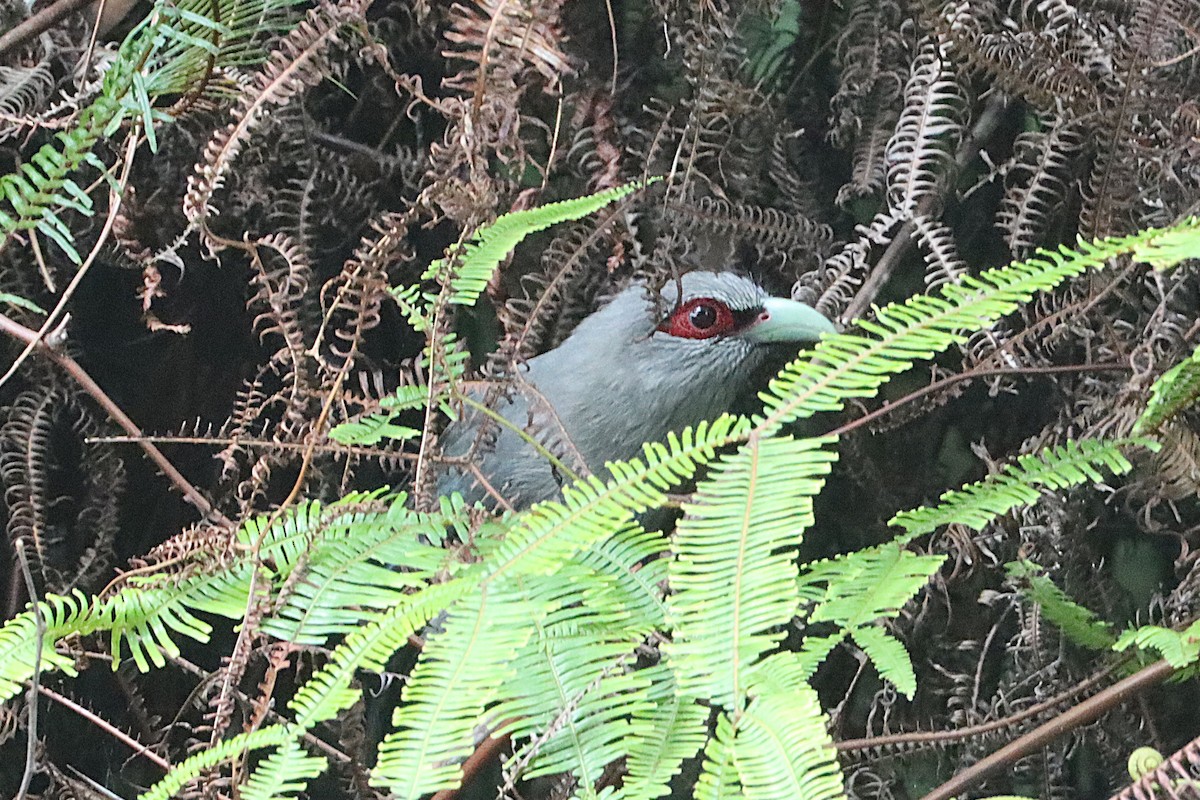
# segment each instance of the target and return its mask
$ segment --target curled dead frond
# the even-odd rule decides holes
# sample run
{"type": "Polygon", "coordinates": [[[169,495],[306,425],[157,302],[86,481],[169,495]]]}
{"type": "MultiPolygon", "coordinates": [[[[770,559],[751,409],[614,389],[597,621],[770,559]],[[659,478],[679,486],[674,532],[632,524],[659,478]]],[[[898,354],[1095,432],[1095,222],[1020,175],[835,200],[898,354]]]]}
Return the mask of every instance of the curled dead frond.
{"type": "MultiPolygon", "coordinates": [[[[882,120],[890,119],[893,124],[901,106],[912,44],[900,30],[902,15],[899,4],[893,0],[879,3],[857,0],[849,6],[847,21],[837,40],[837,58],[841,68],[838,90],[830,100],[831,120],[828,136],[833,143],[841,147],[859,150],[864,137],[873,138],[882,120]]],[[[856,157],[856,172],[869,172],[871,168],[858,165],[856,157]]]]}
{"type": "Polygon", "coordinates": [[[1045,119],[1044,129],[1022,133],[1017,139],[1007,175],[1009,181],[997,220],[1011,251],[1015,257],[1024,257],[1046,242],[1048,230],[1066,199],[1072,177],[1071,172],[1072,162],[1086,146],[1081,126],[1056,118],[1045,119]]]}
{"type": "Polygon", "coordinates": [[[887,147],[887,203],[896,214],[909,217],[928,212],[928,203],[937,201],[942,188],[951,177],[957,145],[964,134],[963,116],[966,106],[965,91],[958,76],[936,41],[926,40],[920,44],[904,94],[905,104],[895,131],[887,147]]]}
{"type": "Polygon", "coordinates": [[[745,238],[758,246],[815,250],[823,249],[832,239],[832,231],[829,227],[805,218],[798,214],[789,214],[774,208],[736,204],[720,198],[700,197],[687,202],[669,202],[666,207],[672,217],[672,221],[685,231],[703,228],[719,236],[733,236],[745,238]]]}
{"type": "Polygon", "coordinates": [[[225,181],[225,177],[247,140],[272,108],[284,105],[302,91],[327,77],[331,71],[330,50],[341,43],[344,27],[357,16],[355,7],[345,4],[322,4],[310,11],[308,17],[283,38],[264,66],[252,77],[243,82],[236,107],[232,113],[233,121],[217,132],[204,148],[202,158],[189,179],[183,205],[184,213],[191,226],[204,228],[208,217],[217,211],[212,204],[214,194],[225,181]]]}
{"type": "Polygon", "coordinates": [[[99,424],[79,396],[51,378],[47,385],[23,393],[8,407],[0,433],[0,477],[4,485],[4,499],[9,511],[7,530],[9,544],[25,550],[41,590],[63,593],[91,586],[111,566],[120,496],[125,478],[124,464],[106,445],[89,443],[85,439],[100,432],[99,424]]]}
{"type": "Polygon", "coordinates": [[[321,289],[322,322],[314,348],[326,361],[327,368],[338,370],[354,360],[361,348],[364,335],[379,324],[380,310],[389,290],[388,268],[411,257],[408,240],[409,230],[419,214],[415,208],[405,212],[389,213],[372,222],[373,235],[364,238],[353,259],[346,261],[340,273],[325,284],[321,289]]]}

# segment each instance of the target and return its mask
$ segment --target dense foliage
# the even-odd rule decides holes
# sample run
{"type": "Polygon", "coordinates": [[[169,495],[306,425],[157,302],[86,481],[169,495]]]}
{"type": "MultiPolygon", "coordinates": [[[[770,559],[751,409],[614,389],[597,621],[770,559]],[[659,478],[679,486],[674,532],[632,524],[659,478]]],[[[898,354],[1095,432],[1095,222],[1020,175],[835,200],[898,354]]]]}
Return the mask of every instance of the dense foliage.
{"type": "MultiPolygon", "coordinates": [[[[0,467],[9,545],[0,662],[0,793],[133,797],[427,796],[901,797],[986,791],[1051,796],[1186,794],[1200,757],[1195,684],[1200,462],[1197,255],[1200,3],[1169,2],[663,2],[186,0],[138,5],[92,47],[87,15],[44,23],[0,46],[0,288],[10,369],[1,386],[0,467]],[[439,428],[463,404],[523,390],[519,362],[556,344],[614,288],[634,275],[656,283],[696,266],[740,268],[844,321],[847,329],[794,358],[731,414],[647,447],[642,458],[566,484],[562,500],[496,515],[437,494],[439,428]],[[971,765],[1013,739],[1027,745],[986,774],[971,765]],[[1137,744],[1170,756],[1130,774],[1124,764],[1137,744]]],[[[570,444],[537,430],[550,458],[570,444]]]]}

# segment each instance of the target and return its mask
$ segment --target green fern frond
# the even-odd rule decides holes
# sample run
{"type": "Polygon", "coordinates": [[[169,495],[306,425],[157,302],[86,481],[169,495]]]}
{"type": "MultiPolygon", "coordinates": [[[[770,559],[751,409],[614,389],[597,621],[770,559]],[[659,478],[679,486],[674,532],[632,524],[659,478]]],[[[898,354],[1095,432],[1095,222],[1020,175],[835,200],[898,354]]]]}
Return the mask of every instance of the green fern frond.
{"type": "Polygon", "coordinates": [[[1045,619],[1062,631],[1065,636],[1076,644],[1091,650],[1105,650],[1112,647],[1117,640],[1109,624],[1099,619],[1093,612],[1072,600],[1047,577],[1040,566],[1027,560],[1006,563],[1005,568],[1010,581],[1021,587],[1022,593],[1038,604],[1045,619]]]}
{"type": "Polygon", "coordinates": [[[806,635],[797,654],[800,666],[806,679],[810,679],[833,650],[846,639],[845,629],[836,633],[822,636],[806,635]]]}
{"type": "Polygon", "coordinates": [[[1155,381],[1150,390],[1151,396],[1146,408],[1135,425],[1134,432],[1139,434],[1156,430],[1165,422],[1200,400],[1200,347],[1197,347],[1188,358],[1171,368],[1155,381]]]}
{"type": "Polygon", "coordinates": [[[353,631],[333,652],[327,664],[303,685],[287,706],[295,716],[296,725],[306,730],[321,722],[332,718],[340,711],[353,705],[361,696],[361,692],[351,686],[359,670],[383,672],[387,661],[395,651],[407,644],[409,638],[438,613],[472,592],[475,586],[460,579],[430,586],[406,596],[383,615],[353,631]]]}
{"type": "Polygon", "coordinates": [[[741,706],[746,688],[746,671],[767,651],[775,647],[784,634],[781,629],[797,612],[794,557],[804,531],[813,523],[812,499],[820,490],[837,454],[824,448],[834,440],[830,437],[795,440],[789,437],[753,439],[713,465],[710,476],[698,485],[694,501],[683,505],[686,515],[677,527],[669,573],[673,593],[668,599],[669,618],[675,635],[667,648],[678,671],[681,689],[686,694],[713,699],[732,710],[741,706]]]}
{"type": "Polygon", "coordinates": [[[746,419],[723,414],[717,419],[669,436],[665,444],[649,443],[643,447],[643,458],[607,465],[613,476],[605,480],[595,477],[579,480],[564,488],[562,502],[540,503],[514,517],[503,537],[480,542],[481,559],[487,566],[489,579],[525,574],[552,574],[563,563],[594,543],[613,535],[627,536],[633,515],[661,505],[665,498],[664,492],[690,479],[698,467],[714,457],[717,449],[745,436],[748,426],[746,419]]]}
{"type": "Polygon", "coordinates": [[[125,113],[119,98],[131,87],[131,77],[112,67],[105,79],[101,95],[77,117],[71,130],[56,133],[55,143],[46,144],[15,172],[0,177],[0,226],[5,242],[19,231],[35,230],[52,241],[77,265],[83,261],[73,245],[72,233],[56,212],[66,207],[88,216],[92,211],[92,201],[69,176],[87,162],[89,154],[110,127],[120,122],[125,113]]]}
{"type": "Polygon", "coordinates": [[[1144,626],[1123,632],[1113,645],[1113,649],[1120,652],[1133,648],[1154,650],[1165,660],[1177,669],[1184,669],[1196,665],[1200,658],[1200,621],[1196,621],[1183,631],[1178,631],[1158,626],[1144,626]]]}
{"type": "Polygon", "coordinates": [[[915,689],[915,677],[909,657],[903,646],[875,623],[880,620],[894,617],[924,587],[945,561],[945,556],[919,556],[903,549],[898,543],[887,543],[880,546],[817,562],[809,566],[798,580],[799,595],[816,599],[816,604],[808,619],[811,623],[830,622],[842,629],[841,636],[806,642],[806,670],[811,672],[819,662],[811,663],[813,658],[823,659],[840,637],[849,634],[870,659],[882,676],[893,683],[905,695],[911,697],[915,689]],[[821,585],[826,587],[822,594],[815,590],[821,585]]]}
{"type": "Polygon", "coordinates": [[[765,800],[784,797],[805,800],[832,800],[843,797],[841,772],[816,691],[809,686],[798,669],[794,654],[782,653],[764,660],[755,667],[750,692],[753,698],[746,709],[736,717],[736,733],[733,743],[733,759],[745,797],[765,800]]]}
{"type": "Polygon", "coordinates": [[[513,720],[504,730],[517,740],[526,742],[514,752],[514,763],[528,762],[521,771],[523,778],[566,773],[574,775],[583,787],[596,785],[607,766],[624,756],[628,746],[651,730],[637,715],[650,711],[648,673],[629,668],[633,649],[629,642],[597,635],[591,630],[565,632],[543,624],[515,660],[515,677],[505,689],[505,693],[518,695],[496,706],[493,717],[513,720]]]}
{"type": "Polygon", "coordinates": [[[450,250],[446,259],[433,262],[426,273],[427,277],[439,277],[448,265],[455,265],[450,280],[452,291],[448,302],[461,305],[473,305],[492,278],[496,268],[526,236],[561,222],[577,220],[659,180],[654,177],[644,181],[636,181],[595,194],[547,204],[536,208],[510,212],[500,216],[492,223],[481,228],[462,246],[450,250]]]}
{"type": "MultiPolygon", "coordinates": [[[[476,587],[475,594],[450,610],[444,631],[428,640],[396,721],[399,729],[384,740],[374,779],[403,798],[458,785],[460,771],[456,761],[470,754],[472,730],[485,706],[500,697],[500,682],[510,673],[513,657],[530,635],[532,624],[550,609],[569,605],[552,591],[562,566],[605,538],[636,535],[631,516],[663,503],[664,491],[691,477],[699,465],[714,457],[717,448],[744,434],[746,421],[728,415],[668,438],[668,443],[646,445],[643,459],[608,465],[613,475],[606,482],[594,477],[576,482],[564,490],[563,501],[542,503],[512,517],[503,536],[478,539],[478,563],[455,579],[476,587]],[[527,599],[532,587],[542,586],[547,595],[539,600],[527,599]]],[[[598,729],[600,738],[606,741],[613,728],[608,724],[598,729]]],[[[623,651],[631,649],[627,636],[623,651]]]]}
{"type": "Polygon", "coordinates": [[[749,12],[743,16],[742,33],[746,43],[747,56],[745,69],[754,83],[769,86],[777,82],[781,71],[801,32],[801,22],[802,4],[797,0],[784,0],[778,7],[775,14],[749,12]]]}
{"type": "Polygon", "coordinates": [[[911,700],[916,692],[916,676],[909,653],[903,644],[882,627],[875,625],[866,625],[849,630],[850,637],[870,660],[882,678],[891,683],[902,695],[911,700]]]}
{"type": "Polygon", "coordinates": [[[473,752],[473,732],[485,709],[497,699],[501,687],[514,676],[513,659],[533,633],[534,623],[545,614],[545,608],[529,599],[525,592],[485,584],[448,609],[441,631],[428,636],[421,657],[412,673],[393,721],[395,728],[380,745],[377,763],[372,773],[372,784],[385,787],[398,798],[413,800],[431,792],[456,788],[461,780],[461,763],[473,752]]]}
{"type": "Polygon", "coordinates": [[[900,609],[918,593],[941,567],[946,557],[942,555],[919,556],[902,548],[896,543],[886,543],[879,546],[812,563],[799,578],[800,593],[809,593],[809,587],[823,584],[827,588],[809,618],[813,622],[831,622],[845,628],[852,629],[883,619],[897,616],[900,609]]]}
{"type": "Polygon", "coordinates": [[[798,691],[756,697],[739,721],[733,756],[745,798],[767,800],[785,797],[801,800],[830,800],[843,796],[841,775],[831,743],[825,730],[825,718],[814,690],[805,687],[798,691]]]}
{"type": "Polygon", "coordinates": [[[428,309],[435,301],[436,295],[423,290],[420,284],[392,286],[389,291],[398,308],[408,324],[415,332],[424,333],[430,329],[431,323],[428,313],[428,309]]]}
{"type": "MultiPolygon", "coordinates": [[[[0,629],[0,702],[7,700],[19,692],[24,682],[32,676],[37,659],[38,641],[37,618],[31,608],[6,621],[0,629]]],[[[77,592],[69,596],[49,595],[38,604],[45,628],[42,640],[39,668],[44,672],[59,670],[69,675],[76,675],[74,659],[58,652],[54,646],[61,637],[83,629],[90,617],[90,602],[82,593],[77,592]]]]}
{"type": "Polygon", "coordinates": [[[1183,261],[1200,258],[1200,217],[1193,216],[1169,228],[1160,230],[1159,234],[1137,244],[1132,254],[1135,260],[1147,264],[1160,271],[1171,269],[1183,261]]]}
{"type": "Polygon", "coordinates": [[[932,508],[922,507],[897,514],[888,523],[905,529],[904,539],[910,539],[949,524],[962,524],[978,531],[998,517],[1017,507],[1036,503],[1044,490],[1062,490],[1088,481],[1099,482],[1106,478],[1099,470],[1104,469],[1113,475],[1123,475],[1133,467],[1121,450],[1130,447],[1143,447],[1156,452],[1160,446],[1151,439],[1137,439],[1067,441],[1064,445],[1047,448],[1039,453],[1019,456],[1016,464],[1007,464],[1002,470],[976,483],[942,494],[940,503],[932,508]]]}
{"type": "Polygon", "coordinates": [[[327,766],[326,758],[307,753],[296,740],[292,739],[278,747],[256,766],[252,774],[240,788],[238,795],[242,800],[274,800],[291,797],[304,790],[310,780],[322,774],[327,766]]]}
{"type": "Polygon", "coordinates": [[[381,411],[352,422],[341,423],[330,431],[329,438],[342,444],[369,446],[375,445],[384,439],[399,440],[409,440],[419,436],[421,432],[413,428],[394,424],[396,417],[403,412],[423,408],[428,400],[429,387],[417,385],[399,386],[392,394],[380,400],[381,411]]]}
{"type": "Polygon", "coordinates": [[[513,756],[524,778],[563,772],[575,775],[582,786],[594,786],[608,765],[624,755],[629,744],[651,729],[636,716],[649,710],[650,677],[664,677],[664,671],[632,670],[634,649],[652,631],[624,606],[622,594],[610,592],[612,584],[607,575],[599,575],[573,564],[549,579],[541,601],[551,607],[544,619],[534,621],[534,635],[513,660],[514,678],[503,688],[503,700],[488,713],[493,719],[510,720],[502,729],[516,740],[528,740],[513,756]]]}
{"type": "Polygon", "coordinates": [[[286,726],[276,725],[237,735],[198,752],[173,767],[168,774],[139,796],[139,800],[170,800],[191,781],[200,776],[204,771],[250,752],[268,747],[284,745],[295,738],[296,733],[286,726]]]}
{"type": "MultiPolygon", "coordinates": [[[[301,0],[217,0],[213,9],[213,0],[185,1],[174,4],[161,4],[157,9],[162,21],[159,27],[161,45],[149,70],[150,82],[146,89],[153,95],[178,94],[191,91],[207,72],[209,60],[225,69],[235,68],[244,69],[261,63],[267,54],[263,44],[267,37],[285,32],[290,26],[288,10],[300,5],[301,0]]],[[[220,84],[206,88],[208,94],[221,92],[220,84]]]]}
{"type": "Polygon", "coordinates": [[[277,638],[299,644],[322,645],[332,636],[343,635],[401,602],[405,594],[427,586],[453,566],[441,544],[447,528],[465,522],[466,512],[460,498],[456,504],[448,498],[441,512],[429,514],[415,512],[406,507],[407,495],[401,494],[386,500],[386,504],[381,510],[358,510],[359,496],[350,496],[331,508],[312,531],[302,575],[275,614],[263,621],[263,630],[277,638]]]}
{"type": "Polygon", "coordinates": [[[704,750],[700,773],[695,788],[695,800],[734,800],[743,797],[742,790],[734,760],[734,744],[736,732],[733,724],[727,714],[719,714],[716,721],[715,729],[704,750]]]}
{"type": "Polygon", "coordinates": [[[212,627],[194,615],[190,609],[212,610],[219,605],[229,618],[239,618],[244,611],[251,569],[248,564],[239,564],[236,568],[195,577],[173,587],[144,589],[136,586],[127,587],[111,598],[103,608],[102,616],[111,632],[110,648],[114,671],[122,660],[123,643],[128,646],[130,657],[141,672],[165,666],[168,657],[174,658],[180,653],[173,633],[182,634],[197,641],[207,642],[212,627]],[[240,596],[242,607],[237,608],[236,600],[240,596]]]}
{"type": "Polygon", "coordinates": [[[90,198],[70,176],[86,164],[105,168],[91,153],[102,139],[112,136],[131,114],[141,118],[143,128],[153,143],[155,122],[169,119],[151,108],[157,96],[186,93],[198,77],[209,72],[212,66],[243,66],[266,56],[264,49],[249,46],[268,21],[278,18],[280,9],[296,4],[299,0],[259,0],[250,4],[225,0],[219,6],[226,24],[220,25],[213,20],[210,0],[159,1],[145,19],[128,34],[104,76],[98,96],[76,116],[70,129],[56,134],[54,142],[43,146],[15,172],[0,176],[0,231],[5,242],[20,231],[35,230],[52,241],[75,263],[81,263],[71,232],[58,213],[65,208],[90,216],[93,206],[90,198]]]}
{"type": "MultiPolygon", "coordinates": [[[[716,449],[743,435],[748,423],[736,417],[726,416],[644,449],[645,459],[611,465],[614,476],[605,482],[593,477],[566,488],[563,503],[542,503],[509,519],[504,535],[478,538],[478,562],[451,581],[405,597],[405,603],[417,603],[430,616],[449,606],[449,617],[444,630],[427,641],[397,723],[399,729],[385,740],[374,779],[402,797],[457,785],[459,771],[456,760],[470,753],[471,733],[484,707],[499,696],[498,682],[508,671],[515,653],[530,636],[531,621],[545,613],[546,605],[513,599],[547,576],[603,539],[636,535],[631,516],[663,502],[663,491],[691,477],[699,465],[714,457],[716,449]],[[432,593],[439,593],[447,601],[440,606],[432,593]]],[[[356,669],[381,669],[384,659],[404,641],[396,632],[420,625],[421,614],[391,611],[383,619],[351,634],[336,651],[332,663],[304,687],[294,701],[298,723],[307,727],[354,700],[348,687],[356,669]],[[405,623],[395,632],[385,631],[388,621],[405,623]]]]}
{"type": "Polygon", "coordinates": [[[1063,246],[1057,251],[1041,250],[1036,258],[983,272],[979,277],[965,276],[931,294],[918,296],[876,310],[876,320],[858,320],[854,324],[861,332],[828,336],[783,369],[761,396],[765,404],[762,416],[754,421],[759,433],[772,433],[791,421],[823,411],[839,411],[850,398],[874,397],[891,376],[907,371],[917,360],[930,358],[955,343],[965,343],[967,334],[981,329],[1015,310],[1035,293],[1052,289],[1068,278],[1091,268],[1102,268],[1108,260],[1119,255],[1144,253],[1157,244],[1195,236],[1196,219],[1169,228],[1147,231],[1130,236],[1078,242],[1076,251],[1063,246]]]}
{"type": "Polygon", "coordinates": [[[634,526],[596,543],[577,555],[573,561],[614,582],[612,591],[620,593],[622,606],[649,630],[662,630],[666,623],[666,608],[661,587],[667,580],[668,560],[662,556],[669,549],[669,543],[661,533],[634,526]]]}
{"type": "MultiPolygon", "coordinates": [[[[249,571],[246,567],[242,569],[233,568],[182,580],[176,586],[149,588],[129,585],[107,600],[77,594],[67,597],[51,595],[39,604],[46,624],[41,669],[58,668],[73,674],[71,661],[60,658],[55,652],[55,644],[65,636],[110,631],[113,670],[119,666],[124,643],[138,668],[144,671],[166,664],[166,655],[173,656],[179,652],[173,637],[180,634],[202,642],[207,640],[212,627],[191,612],[208,611],[238,618],[244,610],[249,571]]],[[[12,696],[33,672],[37,637],[33,611],[29,610],[6,622],[0,634],[0,699],[12,696]]]]}
{"type": "MultiPolygon", "coordinates": [[[[406,511],[400,502],[374,520],[352,510],[330,514],[318,502],[303,503],[265,527],[269,517],[252,519],[238,532],[242,557],[220,565],[169,578],[134,576],[121,590],[107,599],[50,596],[41,604],[47,623],[42,667],[70,669],[71,663],[56,656],[53,645],[64,636],[109,632],[113,669],[119,668],[125,650],[141,671],[162,666],[178,652],[177,637],[207,642],[212,626],[196,614],[207,613],[236,621],[245,613],[251,575],[256,568],[277,584],[287,579],[315,538],[319,540],[312,573],[299,582],[278,618],[268,618],[264,625],[279,634],[290,633],[307,642],[323,642],[329,633],[342,633],[361,624],[366,616],[395,600],[380,589],[362,590],[362,581],[378,580],[380,586],[395,586],[396,595],[422,584],[445,560],[444,550],[405,540],[426,534],[436,542],[445,525],[461,523],[462,507],[447,506],[445,514],[422,516],[406,511]],[[364,532],[353,558],[338,536],[352,530],[364,532]],[[381,566],[389,558],[422,574],[406,577],[381,566]],[[257,542],[264,563],[273,567],[255,566],[248,557],[257,542]],[[387,526],[404,522],[408,527],[399,536],[387,526]]],[[[36,634],[31,610],[8,621],[0,631],[0,696],[11,696],[32,673],[36,634]]],[[[351,510],[358,502],[379,497],[375,495],[350,495],[342,501],[351,510]]]]}
{"type": "Polygon", "coordinates": [[[623,795],[631,800],[643,799],[649,800],[670,795],[670,780],[679,773],[685,760],[694,757],[705,744],[707,737],[707,721],[711,711],[693,697],[679,695],[669,664],[661,663],[645,671],[652,673],[648,707],[634,712],[633,717],[642,732],[639,739],[628,744],[623,795]]]}

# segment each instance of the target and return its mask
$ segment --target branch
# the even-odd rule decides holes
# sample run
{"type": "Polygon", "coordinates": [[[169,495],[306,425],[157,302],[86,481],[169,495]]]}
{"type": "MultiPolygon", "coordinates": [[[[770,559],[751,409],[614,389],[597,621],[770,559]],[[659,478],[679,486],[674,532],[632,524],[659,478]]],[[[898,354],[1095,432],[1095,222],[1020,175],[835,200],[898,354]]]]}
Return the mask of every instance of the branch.
{"type": "Polygon", "coordinates": [[[1175,669],[1163,659],[1148,666],[1059,715],[964,770],[926,795],[920,800],[950,800],[957,796],[962,796],[969,787],[988,776],[1010,766],[1019,759],[1044,747],[1051,741],[1077,728],[1092,722],[1115,706],[1125,701],[1135,694],[1164,681],[1175,673],[1175,669]]]}
{"type": "Polygon", "coordinates": [[[46,31],[65,17],[89,4],[92,0],[60,0],[43,8],[0,36],[0,56],[6,54],[9,50],[46,31]]]}
{"type": "Polygon", "coordinates": [[[944,389],[956,383],[978,378],[1013,375],[1015,376],[1089,372],[1120,371],[1130,371],[1131,367],[1127,364],[1115,363],[1099,363],[1097,364],[1080,364],[984,369],[971,370],[963,373],[955,373],[918,389],[892,402],[887,402],[882,406],[831,431],[828,435],[841,436],[878,418],[893,412],[903,406],[944,389]]]}
{"type": "Polygon", "coordinates": [[[233,523],[211,504],[208,499],[185,478],[154,444],[147,440],[139,428],[74,359],[39,338],[38,333],[0,314],[0,332],[26,344],[58,365],[74,379],[76,383],[100,405],[111,419],[132,437],[169,480],[181,490],[185,499],[205,516],[213,518],[232,529],[233,523]]]}

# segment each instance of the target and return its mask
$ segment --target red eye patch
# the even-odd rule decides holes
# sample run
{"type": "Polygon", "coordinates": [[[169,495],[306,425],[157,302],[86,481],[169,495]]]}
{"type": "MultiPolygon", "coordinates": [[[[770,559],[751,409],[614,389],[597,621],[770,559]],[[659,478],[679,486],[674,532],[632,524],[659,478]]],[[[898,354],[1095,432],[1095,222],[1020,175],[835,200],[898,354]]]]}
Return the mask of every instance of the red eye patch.
{"type": "Polygon", "coordinates": [[[731,332],[736,326],[735,315],[726,303],[710,298],[695,298],[678,307],[657,329],[672,336],[690,339],[704,339],[731,332]]]}

